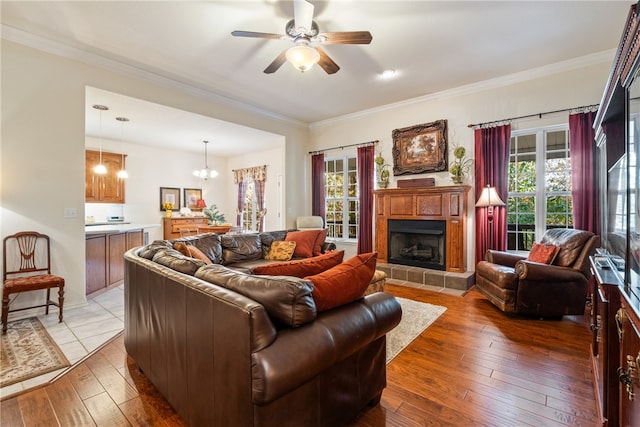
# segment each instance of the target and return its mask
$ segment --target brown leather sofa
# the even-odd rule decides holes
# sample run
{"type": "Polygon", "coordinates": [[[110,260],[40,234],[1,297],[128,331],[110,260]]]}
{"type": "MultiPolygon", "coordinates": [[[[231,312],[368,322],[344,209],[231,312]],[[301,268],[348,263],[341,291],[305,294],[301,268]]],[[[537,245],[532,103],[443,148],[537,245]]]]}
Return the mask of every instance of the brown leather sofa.
{"type": "Polygon", "coordinates": [[[587,293],[589,272],[588,257],[593,254],[600,243],[600,238],[591,232],[572,229],[549,229],[545,233],[539,243],[561,247],[558,253],[551,265],[528,261],[526,257],[512,253],[490,250],[485,255],[485,260],[476,265],[476,289],[484,295],[496,306],[504,312],[551,317],[575,314],[584,314],[587,293]]]}
{"type": "Polygon", "coordinates": [[[310,281],[284,276],[257,276],[230,269],[222,264],[204,265],[201,261],[185,257],[173,250],[159,244],[130,250],[125,255],[125,348],[138,366],[189,426],[339,426],[348,423],[364,408],[378,403],[386,383],[386,334],[400,322],[401,306],[391,294],[378,292],[334,309],[317,313],[311,294],[313,287],[310,281]]]}

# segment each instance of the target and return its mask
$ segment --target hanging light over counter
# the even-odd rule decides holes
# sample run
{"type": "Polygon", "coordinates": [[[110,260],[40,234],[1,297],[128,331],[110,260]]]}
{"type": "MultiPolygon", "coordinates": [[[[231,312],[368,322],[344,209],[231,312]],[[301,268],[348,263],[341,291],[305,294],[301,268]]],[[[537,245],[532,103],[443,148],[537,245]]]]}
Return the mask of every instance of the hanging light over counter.
{"type": "Polygon", "coordinates": [[[99,144],[99,164],[94,167],[93,172],[97,174],[103,175],[107,173],[107,170],[102,161],[102,112],[110,109],[104,105],[96,104],[92,107],[100,112],[100,119],[99,123],[100,127],[99,144]]]}
{"type": "MultiPolygon", "coordinates": [[[[125,163],[124,160],[124,154],[121,154],[122,158],[121,162],[122,168],[117,174],[117,178],[122,179],[126,179],[128,178],[128,174],[126,170],[124,168],[125,163]]],[[[131,121],[128,118],[124,117],[116,117],[117,121],[121,122],[122,128],[121,138],[123,142],[124,140],[124,126],[125,122],[131,121]]]]}

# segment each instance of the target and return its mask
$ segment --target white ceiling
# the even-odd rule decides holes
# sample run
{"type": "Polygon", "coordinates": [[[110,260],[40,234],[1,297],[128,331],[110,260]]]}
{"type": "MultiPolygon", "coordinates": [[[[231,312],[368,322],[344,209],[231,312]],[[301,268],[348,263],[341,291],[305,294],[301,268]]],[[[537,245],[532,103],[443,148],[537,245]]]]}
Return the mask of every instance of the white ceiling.
{"type": "MultiPolygon", "coordinates": [[[[315,6],[315,18],[322,32],[369,30],[374,37],[370,45],[324,45],[324,49],[342,69],[330,76],[317,66],[302,74],[286,63],[276,73],[268,75],[261,71],[282,51],[292,45],[287,41],[231,37],[233,29],[282,34],[288,20],[294,16],[292,2],[271,0],[195,1],[59,1],[38,2],[2,0],[2,37],[19,42],[41,40],[63,45],[91,58],[102,57],[241,103],[247,107],[301,122],[312,123],[519,72],[613,50],[617,45],[632,1],[405,1],[349,0],[311,1],[315,6]],[[396,69],[396,79],[382,80],[379,74],[386,69],[396,69]]],[[[205,139],[218,140],[216,134],[226,127],[224,123],[182,116],[178,119],[155,121],[156,139],[173,131],[171,140],[189,144],[205,139]],[[191,134],[181,134],[176,123],[187,123],[191,134]]],[[[129,99],[131,123],[126,125],[127,140],[143,112],[134,109],[151,107],[129,99]]],[[[95,129],[95,111],[87,111],[87,130],[95,129]]],[[[166,111],[161,108],[153,113],[158,117],[166,111]]],[[[88,110],[94,100],[88,98],[88,110]]]]}

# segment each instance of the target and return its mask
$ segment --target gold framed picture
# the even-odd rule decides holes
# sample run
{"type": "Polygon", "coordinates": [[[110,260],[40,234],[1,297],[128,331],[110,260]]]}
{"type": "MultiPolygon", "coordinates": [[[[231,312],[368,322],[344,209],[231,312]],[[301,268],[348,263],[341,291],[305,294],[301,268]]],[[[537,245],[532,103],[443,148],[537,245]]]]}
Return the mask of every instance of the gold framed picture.
{"type": "Polygon", "coordinates": [[[392,130],[393,145],[392,152],[394,164],[393,168],[394,176],[406,174],[414,174],[444,171],[448,170],[447,161],[447,120],[439,120],[434,122],[398,129],[392,130]]]}

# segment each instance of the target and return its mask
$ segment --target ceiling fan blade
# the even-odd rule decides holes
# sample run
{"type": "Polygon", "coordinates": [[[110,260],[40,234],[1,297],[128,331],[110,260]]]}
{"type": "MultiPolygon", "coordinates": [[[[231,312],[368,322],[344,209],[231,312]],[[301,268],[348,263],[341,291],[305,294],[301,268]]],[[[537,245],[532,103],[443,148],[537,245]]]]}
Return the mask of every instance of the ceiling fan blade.
{"type": "Polygon", "coordinates": [[[247,31],[243,31],[238,30],[231,32],[232,36],[243,37],[263,38],[270,39],[280,39],[284,37],[283,35],[270,33],[255,32],[247,31]]]}
{"type": "Polygon", "coordinates": [[[318,36],[322,41],[323,44],[369,44],[372,40],[372,34],[368,31],[353,31],[349,32],[335,32],[323,33],[318,36]]]}
{"type": "Polygon", "coordinates": [[[279,69],[284,63],[286,60],[286,50],[284,50],[277,56],[267,68],[265,68],[264,73],[269,74],[273,73],[279,69]]]}
{"type": "Polygon", "coordinates": [[[305,32],[309,32],[312,28],[312,24],[314,11],[314,5],[304,0],[294,0],[294,19],[296,28],[304,28],[305,32]]]}
{"type": "Polygon", "coordinates": [[[325,51],[318,47],[314,47],[320,55],[320,60],[319,58],[318,65],[328,74],[333,74],[337,72],[340,68],[326,53],[325,51]]]}

